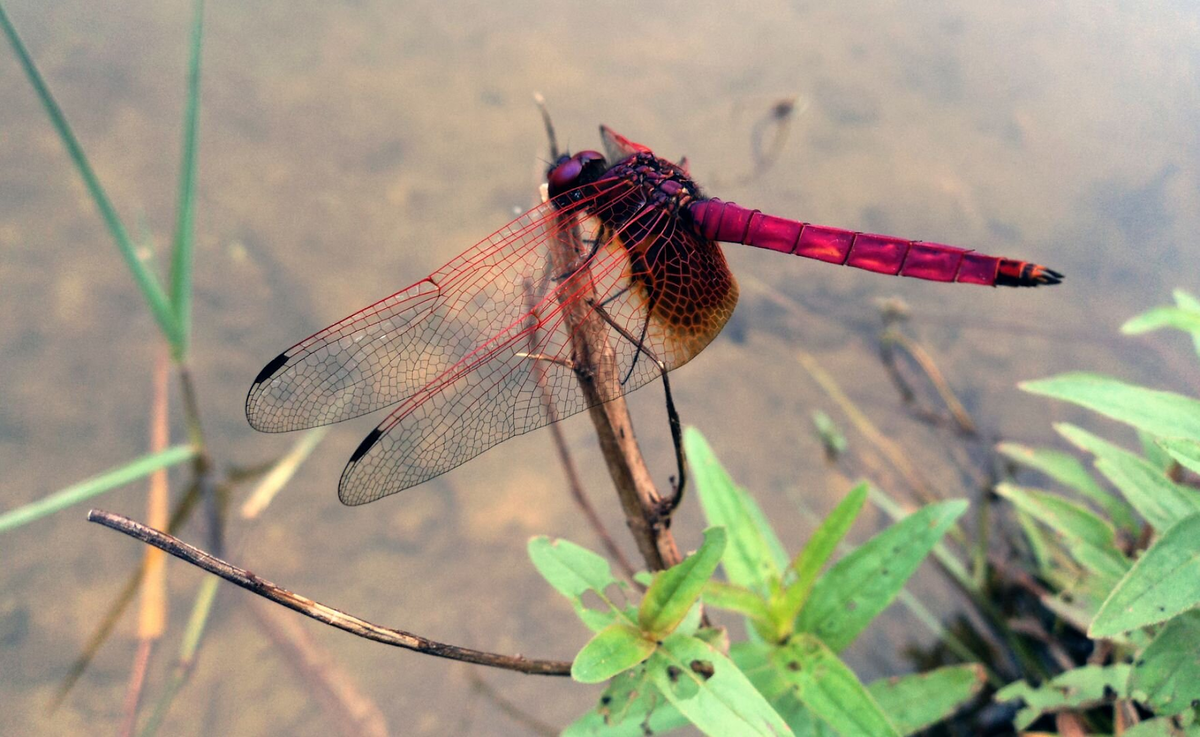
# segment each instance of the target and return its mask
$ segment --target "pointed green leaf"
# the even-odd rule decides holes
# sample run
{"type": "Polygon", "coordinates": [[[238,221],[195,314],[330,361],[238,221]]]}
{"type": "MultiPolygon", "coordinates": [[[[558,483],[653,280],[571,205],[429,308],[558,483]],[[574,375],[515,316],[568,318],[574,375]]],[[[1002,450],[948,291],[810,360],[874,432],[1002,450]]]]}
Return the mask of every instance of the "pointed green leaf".
{"type": "Polygon", "coordinates": [[[623,602],[614,601],[612,596],[623,595],[624,585],[614,578],[608,561],[591,551],[565,540],[552,540],[540,535],[531,539],[528,545],[528,553],[539,573],[561,594],[569,599],[582,621],[592,630],[598,632],[619,619],[632,623],[627,614],[623,602]],[[586,595],[596,596],[601,608],[590,608],[582,598],[586,595]]]}
{"type": "Polygon", "coordinates": [[[1125,574],[1129,564],[1115,544],[1115,534],[1113,528],[1104,520],[1082,507],[1054,494],[1022,488],[1009,484],[1001,484],[996,487],[997,493],[1056,532],[1077,561],[1093,572],[1114,582],[1125,574]]]}
{"type": "Polygon", "coordinates": [[[1164,306],[1152,309],[1132,318],[1122,325],[1120,329],[1123,334],[1134,335],[1169,327],[1178,330],[1195,334],[1200,334],[1200,312],[1193,311],[1179,307],[1164,306]]]}
{"type": "Polygon", "coordinates": [[[1022,699],[1026,706],[1018,712],[1014,725],[1018,731],[1024,730],[1044,713],[1087,708],[1128,696],[1127,684],[1131,667],[1126,664],[1109,666],[1086,666],[1065,672],[1039,687],[1034,687],[1022,681],[1010,684],[996,693],[994,701],[1001,702],[1022,699]]]}
{"type": "Polygon", "coordinates": [[[8,38],[21,66],[39,98],[106,225],[152,313],[163,335],[174,351],[178,351],[180,339],[178,322],[167,296],[156,277],[140,258],[115,208],[110,201],[66,119],[2,6],[0,6],[0,28],[8,38]]]}
{"type": "Polygon", "coordinates": [[[1200,474],[1200,442],[1175,438],[1158,438],[1157,442],[1176,462],[1196,474],[1200,474]]]}
{"type": "Polygon", "coordinates": [[[1175,461],[1157,442],[1157,437],[1138,429],[1137,433],[1145,460],[1158,470],[1167,473],[1175,466],[1175,461]]]}
{"type": "Polygon", "coordinates": [[[1055,429],[1074,445],[1095,455],[1097,468],[1118,488],[1137,512],[1153,526],[1162,530],[1182,518],[1200,510],[1200,493],[1171,481],[1162,471],[1135,454],[1088,431],[1067,423],[1055,424],[1055,429]]]}
{"type": "Polygon", "coordinates": [[[1077,491],[1103,509],[1117,526],[1129,530],[1136,530],[1137,523],[1129,506],[1105,490],[1074,456],[1055,450],[1030,447],[1016,443],[1004,442],[997,445],[997,450],[1006,457],[1020,464],[1043,473],[1058,482],[1077,491]]]}
{"type": "Polygon", "coordinates": [[[784,621],[793,621],[807,600],[818,576],[845,536],[860,512],[868,493],[868,485],[864,482],[855,486],[822,522],[792,563],[792,568],[797,572],[797,579],[784,591],[780,609],[784,621]]]}
{"type": "Polygon", "coordinates": [[[648,661],[648,669],[658,690],[694,725],[706,734],[721,737],[729,735],[760,735],[770,737],[793,734],[787,725],[732,661],[700,639],[683,635],[673,634],[666,638],[648,661]]]}
{"type": "MultiPolygon", "coordinates": [[[[1200,312],[1200,301],[1187,292],[1181,289],[1177,289],[1173,291],[1173,296],[1177,306],[1194,313],[1200,312]]],[[[1196,353],[1200,357],[1200,334],[1192,332],[1192,338],[1196,353]]]]}
{"type": "Polygon", "coordinates": [[[747,492],[736,485],[719,462],[701,433],[693,427],[687,427],[684,433],[684,447],[694,478],[699,499],[709,526],[725,526],[729,539],[728,550],[723,563],[725,573],[730,582],[752,590],[763,596],[769,595],[772,582],[778,582],[788,558],[783,547],[759,507],[747,492]]]}
{"type": "Polygon", "coordinates": [[[1170,715],[1180,714],[1200,700],[1200,611],[1191,611],[1180,615],[1169,621],[1135,662],[1129,688],[1138,700],[1149,705],[1157,714],[1170,715]]]}
{"type": "Polygon", "coordinates": [[[658,573],[642,599],[638,614],[638,622],[643,632],[663,635],[670,632],[680,623],[699,597],[704,587],[720,562],[726,546],[726,533],[723,527],[712,527],[705,531],[703,545],[693,554],[668,570],[658,573]]]}
{"type": "Polygon", "coordinates": [[[1200,605],[1200,513],[1184,519],[1167,530],[1139,559],[1106,600],[1091,626],[1088,636],[1098,639],[1164,621],[1200,605]]]}
{"type": "Polygon", "coordinates": [[[931,549],[968,506],[965,500],[953,500],[927,506],[892,525],[837,562],[818,581],[798,619],[798,629],[816,634],[835,652],[842,650],[891,602],[931,549]]]}
{"type": "Polygon", "coordinates": [[[127,463],[18,508],[0,515],[0,532],[15,528],[149,475],[155,471],[175,465],[193,458],[196,452],[191,445],[177,445],[159,452],[147,454],[127,463]]]}
{"type": "Polygon", "coordinates": [[[195,0],[194,5],[186,104],[177,208],[177,220],[173,243],[171,266],[171,302],[179,330],[178,357],[186,356],[190,342],[191,320],[194,228],[197,139],[204,4],[203,0],[195,0]]]}
{"type": "Polygon", "coordinates": [[[1111,377],[1086,373],[1068,373],[1047,379],[1021,383],[1021,388],[1030,392],[1074,403],[1158,436],[1167,437],[1179,437],[1200,440],[1200,401],[1175,393],[1150,389],[1122,382],[1111,377]]]}
{"type": "Polygon", "coordinates": [[[617,622],[596,633],[577,655],[572,665],[571,674],[573,679],[582,683],[599,683],[607,680],[642,663],[652,654],[656,646],[654,642],[643,637],[640,631],[630,626],[617,622]]]}
{"type": "Polygon", "coordinates": [[[738,612],[748,617],[765,623],[769,621],[769,615],[765,601],[757,594],[743,587],[716,581],[708,581],[703,590],[702,597],[705,604],[715,608],[738,612]]]}
{"type": "Polygon", "coordinates": [[[986,682],[986,673],[980,664],[965,664],[944,667],[928,672],[883,679],[871,683],[867,689],[882,711],[901,734],[908,735],[929,727],[949,717],[976,697],[986,682]]]}
{"type": "Polygon", "coordinates": [[[865,737],[899,737],[899,733],[855,674],[818,638],[810,634],[798,634],[772,653],[772,662],[781,676],[794,687],[796,698],[840,734],[846,737],[861,735],[865,737]]]}

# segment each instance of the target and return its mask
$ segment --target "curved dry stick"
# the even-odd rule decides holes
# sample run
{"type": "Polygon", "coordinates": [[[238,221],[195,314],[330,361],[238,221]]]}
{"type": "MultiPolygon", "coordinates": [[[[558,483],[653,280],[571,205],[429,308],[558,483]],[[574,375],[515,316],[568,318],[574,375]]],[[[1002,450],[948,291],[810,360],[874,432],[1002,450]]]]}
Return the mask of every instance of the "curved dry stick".
{"type": "Polygon", "coordinates": [[[529,674],[565,676],[570,674],[571,663],[563,661],[535,660],[480,651],[437,642],[404,631],[376,625],[284,589],[250,572],[232,565],[176,538],[148,527],[124,516],[94,509],[88,512],[87,519],[131,536],[252,592],[316,620],[366,639],[444,658],[516,671],[529,674]]]}

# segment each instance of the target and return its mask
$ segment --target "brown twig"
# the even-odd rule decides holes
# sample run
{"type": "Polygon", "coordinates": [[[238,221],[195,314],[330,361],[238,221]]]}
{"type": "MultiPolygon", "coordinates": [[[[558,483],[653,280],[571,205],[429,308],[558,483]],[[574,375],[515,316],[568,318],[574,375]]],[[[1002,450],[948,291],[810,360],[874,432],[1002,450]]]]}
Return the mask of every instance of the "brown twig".
{"type": "Polygon", "coordinates": [[[571,663],[563,661],[535,660],[480,651],[437,642],[405,631],[379,626],[289,591],[164,533],[157,531],[121,515],[94,509],[88,512],[88,520],[118,531],[161,549],[172,555],[267,599],[319,621],[363,638],[435,656],[537,675],[569,675],[571,663]]]}
{"type": "Polygon", "coordinates": [[[893,326],[889,326],[880,335],[880,354],[885,367],[904,400],[936,422],[942,422],[942,416],[934,410],[920,407],[916,401],[916,393],[907,382],[900,369],[894,348],[898,348],[908,355],[926,376],[946,406],[952,419],[962,433],[973,436],[977,434],[976,425],[951,388],[930,354],[918,343],[909,338],[893,326]]]}
{"type": "MultiPolygon", "coordinates": [[[[551,397],[545,389],[545,373],[541,366],[541,361],[549,361],[574,371],[574,363],[536,353],[538,321],[535,314],[539,296],[534,294],[532,285],[527,279],[524,286],[528,319],[528,334],[529,352],[525,355],[535,361],[534,374],[555,447],[566,476],[569,489],[573,498],[612,559],[621,568],[627,579],[633,582],[635,569],[617,545],[585,493],[582,480],[558,422],[559,418],[551,397]]],[[[552,132],[548,114],[543,107],[543,114],[547,120],[548,132],[552,132]]]]}
{"type": "Polygon", "coordinates": [[[137,715],[149,662],[156,640],[152,639],[140,639],[131,671],[130,679],[122,705],[122,718],[118,734],[123,737],[127,737],[134,734],[137,721],[137,715]]]}
{"type": "Polygon", "coordinates": [[[623,399],[615,351],[606,339],[607,326],[594,307],[596,301],[588,266],[578,264],[590,251],[584,246],[577,227],[559,218],[554,228],[555,236],[550,239],[550,263],[557,273],[572,274],[571,281],[578,281],[574,288],[560,290],[565,321],[572,343],[575,374],[584,396],[604,457],[618,494],[629,526],[649,570],[663,570],[679,562],[682,558],[669,528],[670,516],[663,513],[667,502],[657,490],[636,441],[626,403],[623,399]],[[579,290],[592,293],[575,299],[579,290]]]}

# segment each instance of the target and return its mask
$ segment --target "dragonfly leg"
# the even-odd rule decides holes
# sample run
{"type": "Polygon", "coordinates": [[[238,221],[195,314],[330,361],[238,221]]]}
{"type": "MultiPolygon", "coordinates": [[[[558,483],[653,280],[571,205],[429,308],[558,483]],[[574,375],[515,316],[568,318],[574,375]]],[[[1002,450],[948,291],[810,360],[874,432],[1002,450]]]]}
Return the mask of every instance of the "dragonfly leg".
{"type": "Polygon", "coordinates": [[[635,339],[629,331],[614,321],[601,304],[592,301],[591,305],[599,316],[622,337],[638,347],[639,355],[643,352],[658,366],[663,383],[668,420],[675,452],[678,474],[677,479],[671,478],[673,490],[672,496],[664,502],[662,508],[657,512],[669,522],[670,516],[682,501],[684,488],[686,483],[686,464],[682,441],[681,424],[670,387],[666,364],[656,356],[650,348],[644,345],[645,327],[641,339],[635,339]]]}

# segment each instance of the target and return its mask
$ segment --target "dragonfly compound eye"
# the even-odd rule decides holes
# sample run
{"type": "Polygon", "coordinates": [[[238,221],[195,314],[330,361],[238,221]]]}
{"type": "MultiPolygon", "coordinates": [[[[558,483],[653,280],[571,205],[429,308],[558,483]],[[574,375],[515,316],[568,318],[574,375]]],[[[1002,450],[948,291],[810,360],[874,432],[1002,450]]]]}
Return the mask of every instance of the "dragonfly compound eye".
{"type": "Polygon", "coordinates": [[[548,175],[549,195],[554,198],[568,190],[595,182],[607,169],[607,165],[603,155],[595,151],[582,151],[558,164],[548,175]]]}

